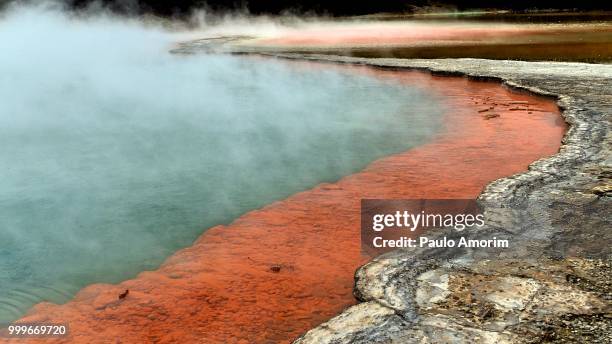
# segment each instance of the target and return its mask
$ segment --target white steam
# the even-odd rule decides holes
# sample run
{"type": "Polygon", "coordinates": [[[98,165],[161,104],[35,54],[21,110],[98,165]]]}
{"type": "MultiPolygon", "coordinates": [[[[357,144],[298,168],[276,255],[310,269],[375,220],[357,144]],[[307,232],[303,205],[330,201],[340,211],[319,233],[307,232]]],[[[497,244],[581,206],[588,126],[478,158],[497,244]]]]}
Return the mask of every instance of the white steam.
{"type": "MultiPolygon", "coordinates": [[[[175,250],[192,242],[206,227],[229,222],[245,212],[326,181],[332,181],[359,170],[373,160],[423,143],[435,132],[439,109],[434,100],[422,92],[368,77],[327,69],[313,69],[272,60],[218,55],[178,56],[167,53],[174,43],[187,35],[164,23],[114,17],[108,14],[69,15],[56,5],[14,7],[0,15],[0,191],[0,322],[14,319],[40,300],[64,301],[85,284],[96,282],[115,282],[154,267],[175,250]]],[[[277,23],[260,24],[266,30],[273,30],[277,23]]],[[[201,27],[197,30],[222,30],[218,25],[213,28],[201,27]]]]}

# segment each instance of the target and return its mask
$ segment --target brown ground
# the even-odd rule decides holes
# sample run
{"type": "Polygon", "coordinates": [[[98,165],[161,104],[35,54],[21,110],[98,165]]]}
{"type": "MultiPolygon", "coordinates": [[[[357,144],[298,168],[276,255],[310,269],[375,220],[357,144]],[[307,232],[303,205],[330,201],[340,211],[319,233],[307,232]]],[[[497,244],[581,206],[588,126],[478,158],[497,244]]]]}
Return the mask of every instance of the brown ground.
{"type": "MultiPolygon", "coordinates": [[[[156,271],[142,273],[136,278],[117,285],[93,285],[84,289],[70,302],[64,305],[38,304],[22,322],[61,322],[69,324],[71,335],[56,342],[97,343],[139,343],[143,342],[208,343],[260,343],[287,342],[309,329],[339,313],[344,308],[355,303],[352,294],[354,270],[368,258],[360,255],[359,210],[360,198],[475,198],[489,181],[525,170],[533,160],[556,153],[566,128],[554,103],[549,100],[512,92],[495,83],[469,81],[464,78],[435,77],[423,72],[374,70],[364,67],[326,67],[346,69],[419,87],[441,96],[450,110],[445,116],[445,130],[433,141],[420,147],[376,161],[363,171],[346,177],[335,183],[322,185],[244,215],[228,226],[210,228],[192,246],[177,252],[156,271]],[[127,289],[130,293],[121,300],[117,297],[127,289]]],[[[303,69],[309,64],[297,64],[303,69]]]]}

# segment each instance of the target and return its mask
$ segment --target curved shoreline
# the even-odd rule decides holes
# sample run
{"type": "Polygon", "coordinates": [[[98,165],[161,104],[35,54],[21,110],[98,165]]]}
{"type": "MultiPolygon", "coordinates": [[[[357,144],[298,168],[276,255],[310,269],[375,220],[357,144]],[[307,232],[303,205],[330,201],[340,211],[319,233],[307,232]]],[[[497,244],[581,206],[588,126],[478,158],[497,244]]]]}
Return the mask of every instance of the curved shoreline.
{"type": "Polygon", "coordinates": [[[501,254],[495,250],[459,252],[455,250],[398,250],[377,258],[358,269],[355,275],[355,296],[362,302],[302,336],[295,343],[320,343],[419,342],[445,339],[460,342],[481,341],[495,343],[536,342],[547,339],[575,341],[605,341],[611,338],[612,289],[607,279],[611,270],[610,234],[608,230],[611,186],[611,130],[612,98],[608,90],[612,90],[612,66],[571,63],[500,61],[471,59],[415,60],[357,58],[322,55],[277,54],[272,56],[338,63],[364,64],[376,67],[420,69],[443,75],[461,75],[469,78],[497,80],[510,87],[556,98],[569,127],[558,153],[530,164],[528,171],[494,181],[487,186],[479,198],[492,225],[474,234],[473,238],[484,238],[494,233],[509,234],[524,245],[515,252],[501,254]],[[465,291],[488,288],[476,295],[472,291],[467,302],[456,301],[465,298],[465,291]],[[495,287],[509,290],[501,301],[495,287]],[[570,308],[567,300],[577,303],[570,308]]]}
{"type": "MultiPolygon", "coordinates": [[[[229,252],[218,251],[224,235],[240,240],[240,232],[230,232],[223,225],[209,230],[191,247],[179,251],[172,257],[157,271],[141,273],[137,279],[128,281],[116,286],[100,285],[91,286],[80,292],[76,299],[64,306],[40,305],[24,320],[31,321],[43,319],[51,314],[68,319],[68,314],[72,314],[70,319],[79,321],[79,339],[92,341],[94,337],[86,337],[86,333],[99,333],[99,327],[104,328],[106,338],[116,337],[124,339],[119,335],[126,329],[148,325],[157,327],[148,331],[149,338],[168,341],[181,339],[182,341],[203,337],[192,337],[194,329],[205,325],[194,320],[190,320],[190,326],[182,325],[189,328],[180,329],[170,324],[172,333],[168,327],[164,328],[159,324],[169,318],[173,318],[178,322],[187,321],[187,318],[196,318],[200,308],[231,303],[231,294],[216,295],[205,288],[212,274],[226,273],[218,282],[222,282],[227,276],[228,269],[244,269],[252,276],[260,275],[274,283],[286,283],[275,279],[282,278],[283,273],[306,269],[304,277],[308,278],[309,274],[321,273],[320,265],[326,262],[324,256],[313,267],[288,261],[276,261],[271,258],[252,256],[253,263],[244,260],[227,262],[229,252]],[[209,266],[201,266],[197,261],[216,247],[216,258],[209,262],[209,266]],[[130,288],[130,302],[116,302],[117,295],[125,288],[130,288]],[[282,274],[269,274],[270,263],[280,263],[282,274]],[[170,299],[167,288],[175,288],[174,295],[170,299]],[[104,326],[105,321],[115,324],[116,328],[104,326]],[[184,320],[175,311],[187,316],[184,320]],[[191,286],[195,281],[200,287],[191,286]],[[128,323],[119,319],[129,319],[128,323]],[[160,297],[166,301],[160,303],[160,297]],[[198,279],[192,276],[198,274],[198,279]],[[195,313],[189,315],[190,310],[195,313]],[[70,306],[74,312],[70,312],[70,306]]],[[[231,226],[247,228],[249,224],[271,222],[272,228],[249,228],[250,231],[273,231],[278,226],[282,227],[289,219],[286,214],[269,215],[280,203],[291,204],[288,208],[291,216],[300,218],[303,210],[298,203],[308,199],[308,194],[332,195],[338,193],[346,193],[339,184],[347,185],[352,180],[360,179],[357,175],[372,174],[377,170],[373,166],[384,167],[382,160],[389,160],[394,157],[389,157],[373,163],[362,173],[343,178],[340,182],[320,186],[312,190],[298,194],[287,200],[275,203],[261,210],[254,211],[239,219],[231,226]],[[244,217],[251,217],[251,221],[245,221],[244,217]]],[[[349,298],[352,285],[352,267],[347,273],[349,280],[346,286],[349,298]]],[[[239,304],[226,309],[228,315],[243,311],[239,304]]],[[[317,209],[321,209],[322,221],[329,216],[329,209],[319,204],[317,209]]],[[[400,165],[394,170],[390,171],[390,177],[397,178],[397,168],[404,170],[411,165],[400,165]]],[[[498,177],[494,177],[479,184],[472,192],[475,197],[485,183],[498,177]]],[[[431,196],[429,189],[422,189],[416,197],[431,196]]],[[[223,314],[212,314],[230,326],[236,326],[223,320],[223,314]]],[[[527,163],[525,165],[513,167],[513,171],[522,171],[527,163]]],[[[357,264],[349,254],[342,260],[352,260],[352,264],[357,264]]],[[[248,288],[250,284],[238,288],[239,294],[247,291],[239,289],[248,288]]],[[[449,197],[458,197],[453,192],[445,194],[449,197]]],[[[327,318],[333,314],[323,313],[321,318],[327,318]]],[[[395,197],[403,197],[405,192],[398,192],[395,197]]],[[[312,307],[304,315],[312,316],[312,307]]],[[[287,283],[295,284],[295,280],[289,279],[287,283]]],[[[349,193],[354,193],[355,189],[348,188],[349,193]]],[[[218,329],[220,336],[226,330],[218,329]]],[[[477,117],[478,123],[484,123],[481,118],[477,117]]],[[[465,189],[466,185],[460,185],[459,190],[465,189]]],[[[291,323],[295,323],[295,319],[287,319],[291,323]]],[[[313,229],[304,227],[307,232],[313,229]]],[[[444,190],[445,183],[439,189],[444,190]]],[[[304,318],[300,321],[311,321],[304,318]]],[[[316,280],[308,280],[312,284],[316,280]]],[[[329,293],[330,288],[324,288],[329,293]]],[[[294,219],[293,226],[297,226],[294,219]]],[[[281,302],[281,306],[288,307],[281,302]]]]}

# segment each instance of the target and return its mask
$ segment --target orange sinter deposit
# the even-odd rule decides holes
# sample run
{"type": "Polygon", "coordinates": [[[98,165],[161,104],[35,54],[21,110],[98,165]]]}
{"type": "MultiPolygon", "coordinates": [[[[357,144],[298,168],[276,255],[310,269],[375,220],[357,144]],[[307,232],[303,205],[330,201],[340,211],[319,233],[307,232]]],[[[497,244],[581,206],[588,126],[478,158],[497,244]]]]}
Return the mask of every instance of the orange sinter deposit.
{"type": "MultiPolygon", "coordinates": [[[[71,301],[63,305],[38,304],[20,321],[65,323],[69,325],[70,336],[45,342],[110,343],[173,342],[178,343],[288,343],[307,330],[329,319],[356,302],[352,294],[354,271],[369,258],[360,254],[360,199],[365,198],[475,198],[490,181],[526,170],[530,162],[557,152],[566,127],[554,102],[548,99],[511,91],[494,82],[471,81],[460,77],[440,77],[417,71],[395,71],[358,67],[309,64],[318,68],[340,68],[418,87],[438,96],[449,110],[444,116],[444,127],[434,140],[417,148],[373,162],[364,170],[330,184],[323,184],[243,215],[228,226],[218,226],[207,230],[192,246],[176,252],[156,271],[145,272],[118,285],[97,284],[85,288],[71,301]]],[[[310,65],[302,62],[300,68],[310,65]]]]}

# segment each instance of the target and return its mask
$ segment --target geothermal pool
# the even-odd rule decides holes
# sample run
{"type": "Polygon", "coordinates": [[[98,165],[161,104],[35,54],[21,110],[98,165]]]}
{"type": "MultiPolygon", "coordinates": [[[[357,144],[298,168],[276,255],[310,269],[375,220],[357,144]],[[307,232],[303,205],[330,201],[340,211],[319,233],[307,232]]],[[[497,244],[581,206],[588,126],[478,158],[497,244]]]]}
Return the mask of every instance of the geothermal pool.
{"type": "Polygon", "coordinates": [[[136,22],[99,16],[85,19],[71,18],[53,11],[25,10],[1,18],[0,110],[0,218],[0,323],[14,320],[31,311],[21,320],[62,322],[70,325],[71,335],[57,341],[91,343],[115,338],[121,341],[243,343],[286,342],[335,315],[355,302],[352,292],[354,270],[369,258],[360,254],[359,203],[361,198],[475,198],[490,181],[525,170],[530,162],[557,152],[565,127],[554,101],[508,90],[496,83],[432,76],[427,73],[280,61],[273,59],[211,55],[178,56],[166,53],[182,36],[136,22]],[[117,299],[127,288],[131,292],[124,300],[117,299]]]}
{"type": "Polygon", "coordinates": [[[364,168],[370,161],[426,143],[439,129],[444,105],[423,90],[396,82],[339,70],[302,68],[275,61],[224,56],[175,56],[166,52],[175,37],[159,30],[102,18],[79,21],[58,14],[30,10],[13,14],[2,21],[0,67],[0,192],[0,323],[15,320],[40,301],[67,302],[81,287],[98,282],[115,283],[156,267],[173,252],[192,243],[206,228],[229,223],[240,215],[323,182],[332,182],[364,168]]]}
{"type": "Polygon", "coordinates": [[[355,302],[352,292],[354,270],[371,257],[362,256],[360,248],[360,198],[475,198],[490,181],[526,170],[528,164],[539,158],[556,153],[566,127],[553,100],[507,90],[496,83],[471,81],[458,77],[435,77],[423,72],[378,70],[365,67],[345,67],[307,63],[291,63],[295,68],[318,72],[335,70],[421,90],[437,98],[445,112],[441,114],[440,128],[429,140],[411,149],[376,160],[365,168],[331,183],[324,183],[241,216],[228,225],[216,226],[205,231],[192,246],[177,251],[156,270],[141,273],[135,278],[116,285],[93,284],[80,291],[74,299],[64,305],[38,304],[22,322],[52,321],[69,323],[72,335],[60,342],[88,343],[118,338],[126,342],[139,342],[144,338],[153,342],[257,343],[287,343],[311,328],[327,320],[355,302]],[[492,109],[500,116],[487,119],[485,109],[492,109]],[[123,301],[117,297],[127,289],[131,291],[123,301]]]}

